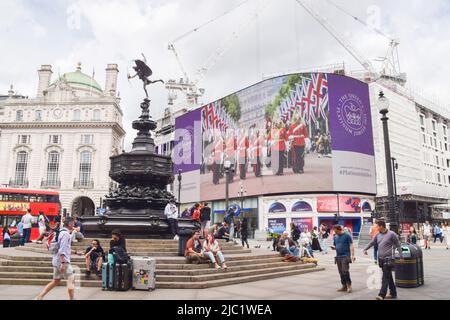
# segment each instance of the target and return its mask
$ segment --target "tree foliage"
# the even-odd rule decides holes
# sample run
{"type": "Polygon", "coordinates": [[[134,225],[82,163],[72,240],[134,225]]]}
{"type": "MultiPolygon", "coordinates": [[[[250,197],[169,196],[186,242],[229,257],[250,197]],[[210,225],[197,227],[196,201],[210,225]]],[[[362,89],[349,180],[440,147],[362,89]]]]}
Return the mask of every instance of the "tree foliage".
{"type": "Polygon", "coordinates": [[[293,74],[295,75],[290,75],[288,76],[286,84],[285,84],[280,88],[278,93],[273,102],[266,106],[265,113],[266,117],[267,116],[273,117],[273,116],[278,109],[284,99],[289,95],[291,90],[295,90],[295,84],[300,82],[301,78],[300,74],[293,74]]]}
{"type": "Polygon", "coordinates": [[[239,121],[241,117],[241,109],[239,100],[236,94],[232,94],[222,99],[222,105],[230,116],[235,122],[239,121]]]}

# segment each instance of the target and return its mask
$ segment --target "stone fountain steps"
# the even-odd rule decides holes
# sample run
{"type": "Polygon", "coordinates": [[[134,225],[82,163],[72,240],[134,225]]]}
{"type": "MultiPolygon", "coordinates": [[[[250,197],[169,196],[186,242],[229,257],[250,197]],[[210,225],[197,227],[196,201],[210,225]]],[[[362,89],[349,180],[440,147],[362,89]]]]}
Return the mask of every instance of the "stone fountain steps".
{"type": "MultiPolygon", "coordinates": [[[[142,256],[159,257],[178,256],[178,249],[163,249],[141,248],[133,251],[133,248],[127,249],[130,256],[142,256]]],[[[43,247],[37,247],[25,246],[23,247],[17,247],[17,250],[33,252],[37,253],[48,254],[48,250],[43,247]]],[[[252,251],[249,249],[244,249],[237,247],[239,248],[223,248],[222,252],[225,254],[231,254],[229,253],[238,254],[249,253],[252,251]]],[[[78,249],[78,252],[84,254],[85,248],[81,249],[78,249]]]]}
{"type": "MultiPolygon", "coordinates": [[[[274,278],[324,270],[312,264],[282,262],[282,258],[278,254],[262,251],[251,252],[251,250],[242,250],[242,247],[223,243],[225,257],[228,268],[227,270],[216,270],[207,264],[185,264],[185,257],[170,256],[171,252],[165,252],[160,249],[155,249],[154,256],[156,260],[156,276],[157,288],[180,288],[196,289],[228,285],[274,278]]],[[[53,269],[51,265],[51,256],[43,245],[29,244],[24,247],[11,248],[0,253],[0,283],[9,285],[16,284],[45,286],[51,280],[53,269]]],[[[85,275],[85,260],[83,256],[72,255],[72,264],[77,274],[77,285],[84,287],[101,287],[101,282],[96,275],[92,274],[88,279],[85,275]]],[[[127,243],[130,249],[144,249],[157,245],[167,246],[175,242],[171,240],[147,240],[145,244],[141,243],[127,243]]],[[[82,242],[77,244],[80,248],[89,244],[89,240],[85,240],[86,243],[82,242]]],[[[137,256],[142,256],[138,251],[137,256]]]]}

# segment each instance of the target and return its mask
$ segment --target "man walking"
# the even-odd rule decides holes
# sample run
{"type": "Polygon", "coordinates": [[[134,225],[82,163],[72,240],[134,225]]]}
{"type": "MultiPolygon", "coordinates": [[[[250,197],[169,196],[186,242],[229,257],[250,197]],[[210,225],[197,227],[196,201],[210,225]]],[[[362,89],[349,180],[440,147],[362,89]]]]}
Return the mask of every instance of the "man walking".
{"type": "Polygon", "coordinates": [[[207,202],[204,202],[202,208],[200,209],[200,213],[201,231],[201,235],[205,236],[204,232],[209,229],[210,225],[211,215],[211,208],[209,207],[207,202]]]}
{"type": "Polygon", "coordinates": [[[171,199],[167,205],[166,205],[164,213],[166,215],[170,230],[172,234],[174,240],[178,240],[178,210],[174,199],[171,199]]]}
{"type": "Polygon", "coordinates": [[[367,250],[376,244],[378,247],[378,263],[383,272],[382,285],[379,293],[376,298],[377,300],[392,299],[397,299],[397,294],[396,287],[392,276],[392,272],[394,268],[394,247],[398,250],[400,255],[400,259],[403,259],[401,245],[397,234],[394,232],[387,229],[385,221],[379,220],[377,224],[379,228],[379,232],[375,238],[368,244],[364,250],[364,254],[367,255],[367,250]],[[387,295],[388,286],[390,291],[390,295],[387,295]]]}
{"type": "Polygon", "coordinates": [[[291,147],[292,153],[293,164],[292,168],[294,173],[303,173],[304,165],[305,140],[309,137],[308,130],[305,123],[303,119],[297,118],[294,122],[290,127],[288,133],[292,148],[291,147]]]}
{"type": "Polygon", "coordinates": [[[64,225],[60,232],[53,255],[52,263],[53,267],[53,281],[49,283],[35,299],[36,300],[42,300],[47,293],[60,284],[62,278],[64,278],[67,282],[68,295],[70,300],[74,300],[74,291],[75,287],[74,280],[74,272],[71,263],[71,238],[70,233],[74,227],[74,223],[73,218],[69,217],[64,221],[64,225]]]}
{"type": "Polygon", "coordinates": [[[351,236],[346,232],[344,230],[341,225],[337,224],[333,226],[334,233],[333,246],[330,248],[336,251],[335,263],[337,264],[339,273],[341,280],[342,287],[336,291],[341,292],[345,292],[352,293],[352,281],[350,277],[350,264],[356,260],[355,255],[355,248],[353,245],[353,240],[351,236]]]}
{"type": "Polygon", "coordinates": [[[21,244],[22,246],[29,242],[30,242],[31,231],[33,220],[33,218],[31,214],[31,209],[28,209],[26,214],[22,217],[21,221],[23,226],[23,235],[21,240],[21,244]]]}
{"type": "Polygon", "coordinates": [[[349,234],[344,231],[341,225],[336,224],[333,228],[335,233],[334,238],[333,246],[331,248],[336,251],[335,263],[337,264],[338,270],[340,275],[342,287],[336,291],[343,292],[352,293],[352,284],[349,271],[350,267],[350,263],[354,262],[356,260],[355,255],[353,242],[352,238],[349,234]]]}
{"type": "Polygon", "coordinates": [[[432,231],[432,227],[429,222],[430,221],[426,221],[422,228],[422,232],[424,240],[425,249],[431,249],[430,244],[431,237],[432,231]]]}

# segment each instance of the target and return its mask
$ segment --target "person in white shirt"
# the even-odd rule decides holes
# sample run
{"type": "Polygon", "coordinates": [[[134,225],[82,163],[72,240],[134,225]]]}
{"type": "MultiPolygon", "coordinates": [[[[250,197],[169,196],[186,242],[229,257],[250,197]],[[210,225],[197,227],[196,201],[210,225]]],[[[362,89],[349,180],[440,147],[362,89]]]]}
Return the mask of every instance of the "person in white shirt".
{"type": "Polygon", "coordinates": [[[22,247],[26,243],[30,242],[31,230],[33,221],[33,217],[31,214],[31,209],[28,209],[27,213],[23,216],[22,217],[21,221],[23,225],[23,235],[21,241],[21,243],[22,247]]]}
{"type": "Polygon", "coordinates": [[[166,215],[170,230],[175,240],[178,240],[178,211],[175,200],[171,199],[167,205],[166,205],[164,213],[166,215]]]}
{"type": "Polygon", "coordinates": [[[425,249],[431,249],[430,244],[430,238],[432,234],[432,227],[428,221],[426,221],[422,228],[422,231],[425,244],[425,249]]]}
{"type": "Polygon", "coordinates": [[[37,243],[42,244],[42,240],[44,239],[46,231],[47,231],[46,220],[46,218],[43,212],[41,211],[40,210],[38,218],[39,232],[39,237],[36,242],[37,243]]]}
{"type": "Polygon", "coordinates": [[[450,228],[448,224],[448,222],[445,222],[442,230],[445,240],[446,245],[446,249],[448,250],[450,245],[450,228]]]}

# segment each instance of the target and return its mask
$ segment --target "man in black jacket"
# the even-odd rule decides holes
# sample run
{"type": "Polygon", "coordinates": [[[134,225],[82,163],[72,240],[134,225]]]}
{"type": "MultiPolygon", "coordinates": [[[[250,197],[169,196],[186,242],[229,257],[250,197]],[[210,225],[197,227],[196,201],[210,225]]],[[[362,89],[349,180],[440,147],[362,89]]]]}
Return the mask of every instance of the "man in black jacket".
{"type": "Polygon", "coordinates": [[[204,202],[202,208],[200,209],[200,213],[201,231],[201,235],[205,236],[204,234],[205,230],[208,230],[210,226],[211,214],[211,208],[209,207],[207,202],[204,202]]]}

